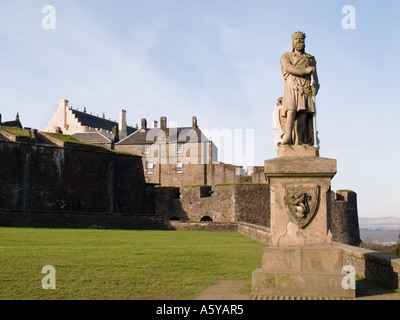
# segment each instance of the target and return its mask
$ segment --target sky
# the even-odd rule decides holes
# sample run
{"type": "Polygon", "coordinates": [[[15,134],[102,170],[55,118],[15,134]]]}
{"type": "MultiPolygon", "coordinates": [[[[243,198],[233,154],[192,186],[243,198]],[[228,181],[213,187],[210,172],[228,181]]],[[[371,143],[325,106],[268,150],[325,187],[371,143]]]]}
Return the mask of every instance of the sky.
{"type": "Polygon", "coordinates": [[[119,109],[126,109],[128,125],[140,124],[142,118],[159,121],[161,116],[167,116],[169,126],[191,126],[192,116],[196,116],[199,126],[218,147],[220,161],[245,166],[263,166],[264,160],[275,158],[277,154],[273,141],[272,113],[278,98],[283,96],[284,82],[280,65],[281,56],[292,49],[292,34],[299,30],[306,34],[306,52],[315,56],[321,88],[317,97],[317,125],[320,143],[320,156],[337,160],[338,171],[332,182],[332,190],[350,189],[357,193],[359,217],[400,216],[397,198],[400,194],[398,131],[400,116],[400,84],[398,54],[400,47],[400,2],[396,0],[329,0],[278,1],[262,0],[90,0],[0,0],[0,111],[3,121],[14,120],[18,111],[23,126],[43,130],[56,110],[59,99],[67,99],[71,107],[101,115],[104,111],[107,119],[118,120],[119,109]],[[353,11],[345,10],[349,4],[353,11]]]}

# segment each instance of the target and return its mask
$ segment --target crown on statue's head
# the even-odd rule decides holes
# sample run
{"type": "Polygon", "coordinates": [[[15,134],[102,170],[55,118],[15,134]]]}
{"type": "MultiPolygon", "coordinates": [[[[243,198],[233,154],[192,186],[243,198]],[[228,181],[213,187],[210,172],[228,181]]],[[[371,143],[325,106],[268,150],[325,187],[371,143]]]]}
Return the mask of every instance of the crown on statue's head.
{"type": "Polygon", "coordinates": [[[301,32],[302,31],[299,31],[295,32],[292,36],[293,40],[295,38],[306,38],[306,37],[305,33],[301,32]]]}

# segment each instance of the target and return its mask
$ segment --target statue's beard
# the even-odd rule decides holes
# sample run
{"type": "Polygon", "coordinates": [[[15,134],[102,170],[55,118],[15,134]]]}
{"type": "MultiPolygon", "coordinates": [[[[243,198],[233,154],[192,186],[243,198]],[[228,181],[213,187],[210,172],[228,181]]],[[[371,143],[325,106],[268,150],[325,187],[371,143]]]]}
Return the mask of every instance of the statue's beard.
{"type": "Polygon", "coordinates": [[[293,50],[294,49],[301,51],[304,51],[305,47],[305,45],[303,44],[294,44],[293,46],[293,50]]]}

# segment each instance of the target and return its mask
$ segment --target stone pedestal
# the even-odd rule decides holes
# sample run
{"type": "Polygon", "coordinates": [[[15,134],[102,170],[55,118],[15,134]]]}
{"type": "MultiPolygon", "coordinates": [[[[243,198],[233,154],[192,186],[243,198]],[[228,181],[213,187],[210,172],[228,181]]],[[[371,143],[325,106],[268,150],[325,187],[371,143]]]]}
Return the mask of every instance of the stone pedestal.
{"type": "Polygon", "coordinates": [[[252,291],[253,299],[349,299],[355,298],[355,289],[347,289],[342,286],[343,278],[347,275],[342,273],[343,265],[343,256],[341,250],[329,245],[323,246],[280,247],[269,247],[263,248],[262,268],[254,271],[252,275],[252,291]]]}
{"type": "Polygon", "coordinates": [[[255,298],[273,299],[278,297],[295,298],[299,299],[304,298],[355,298],[355,289],[343,289],[342,280],[346,275],[342,273],[343,265],[342,251],[332,246],[332,235],[330,231],[330,193],[331,180],[336,173],[336,160],[317,157],[319,151],[314,147],[302,146],[280,146],[278,153],[278,158],[265,161],[264,169],[267,180],[270,185],[271,199],[271,247],[264,248],[262,268],[253,271],[252,292],[255,298]]]}
{"type": "Polygon", "coordinates": [[[321,245],[332,244],[332,236],[328,226],[328,216],[331,180],[336,173],[336,160],[317,157],[283,157],[265,161],[264,169],[267,180],[270,184],[271,200],[271,245],[278,246],[321,245]]]}

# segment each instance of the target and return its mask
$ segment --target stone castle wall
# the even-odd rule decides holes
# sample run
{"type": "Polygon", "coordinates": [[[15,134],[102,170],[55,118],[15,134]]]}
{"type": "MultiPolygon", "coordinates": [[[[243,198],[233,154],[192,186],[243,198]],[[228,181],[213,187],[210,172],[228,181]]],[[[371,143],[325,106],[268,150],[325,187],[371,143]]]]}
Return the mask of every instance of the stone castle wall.
{"type": "Polygon", "coordinates": [[[269,226],[269,186],[265,184],[225,184],[227,185],[204,186],[177,188],[167,188],[159,187],[155,188],[156,192],[156,214],[162,216],[165,220],[175,219],[198,222],[206,218],[210,218],[215,222],[222,222],[227,223],[240,221],[265,226],[269,226]]]}
{"type": "Polygon", "coordinates": [[[342,250],[344,254],[344,263],[352,266],[356,269],[356,274],[367,279],[375,281],[388,287],[396,289],[400,287],[400,258],[397,256],[389,255],[384,253],[362,248],[340,243],[335,243],[334,245],[342,250]]]}
{"type": "MultiPolygon", "coordinates": [[[[14,221],[10,216],[11,212],[26,213],[31,213],[31,220],[35,213],[64,214],[85,214],[88,220],[90,214],[141,216],[154,215],[154,209],[153,200],[147,192],[142,165],[140,157],[112,152],[103,148],[69,143],[65,143],[65,147],[53,146],[5,141],[0,141],[0,210],[3,218],[0,222],[4,225],[8,221],[14,221]]],[[[43,216],[44,223],[51,218],[43,216]]],[[[86,225],[82,220],[81,225],[86,225]]]]}

